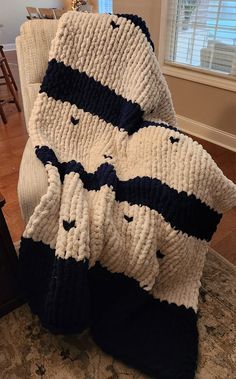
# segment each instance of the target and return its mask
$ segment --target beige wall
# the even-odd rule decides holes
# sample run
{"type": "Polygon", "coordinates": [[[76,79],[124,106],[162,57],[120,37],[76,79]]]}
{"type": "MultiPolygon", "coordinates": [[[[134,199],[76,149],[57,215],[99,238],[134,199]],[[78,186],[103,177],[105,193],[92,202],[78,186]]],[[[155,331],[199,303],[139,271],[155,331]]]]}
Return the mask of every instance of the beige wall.
{"type": "Polygon", "coordinates": [[[94,12],[98,12],[98,0],[88,0],[88,2],[92,7],[92,11],[94,12]]]}
{"type": "Polygon", "coordinates": [[[167,81],[173,98],[175,109],[178,114],[200,122],[216,128],[229,133],[236,134],[236,93],[234,92],[186,80],[169,76],[166,76],[167,81]]]}
{"type": "Polygon", "coordinates": [[[0,0],[0,26],[1,24],[0,33],[0,44],[10,44],[15,43],[15,39],[19,32],[20,26],[26,19],[27,12],[26,10],[26,6],[41,7],[59,7],[63,4],[61,0],[0,0]]]}
{"type": "MultiPolygon", "coordinates": [[[[66,8],[70,8],[71,2],[73,0],[0,0],[0,44],[11,44],[15,43],[15,39],[19,32],[20,26],[26,19],[27,12],[26,10],[26,6],[41,7],[49,8],[51,7],[66,8]]],[[[92,6],[95,13],[98,9],[98,0],[89,0],[89,2],[92,6]]]]}
{"type": "MultiPolygon", "coordinates": [[[[178,114],[200,122],[221,130],[231,133],[236,135],[236,92],[220,89],[202,84],[169,76],[166,76],[167,81],[170,88],[176,112],[178,114]]],[[[148,26],[151,33],[152,39],[156,47],[158,46],[159,31],[161,14],[160,13],[160,0],[113,0],[114,6],[114,13],[132,13],[137,14],[144,18],[148,26]]]]}

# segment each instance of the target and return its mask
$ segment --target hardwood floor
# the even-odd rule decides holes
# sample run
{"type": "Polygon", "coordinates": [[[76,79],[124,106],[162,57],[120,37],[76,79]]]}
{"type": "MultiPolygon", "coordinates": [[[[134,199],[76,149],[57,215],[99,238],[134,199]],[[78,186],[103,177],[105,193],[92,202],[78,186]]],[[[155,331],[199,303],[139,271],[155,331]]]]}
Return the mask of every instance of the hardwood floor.
{"type": "MultiPolygon", "coordinates": [[[[0,120],[0,190],[4,195],[7,202],[4,208],[4,213],[13,241],[19,240],[23,230],[24,226],[21,215],[17,195],[17,186],[20,162],[21,158],[27,138],[27,132],[25,127],[23,113],[18,113],[13,103],[5,107],[8,123],[6,126],[0,120]]],[[[225,214],[212,240],[211,245],[215,250],[228,260],[236,265],[236,207],[225,214]]],[[[236,182],[236,153],[195,137],[192,137],[196,140],[201,143],[204,147],[212,156],[227,177],[236,182]]],[[[7,55],[9,63],[18,86],[20,88],[16,57],[15,52],[8,52],[7,55]]],[[[0,88],[0,95],[2,95],[3,85],[0,88]]],[[[21,102],[20,90],[19,95],[21,102]]]]}
{"type": "MultiPolygon", "coordinates": [[[[22,110],[21,114],[18,112],[14,104],[8,104],[4,106],[4,109],[8,122],[5,126],[0,119],[0,189],[6,200],[6,204],[3,209],[3,212],[11,234],[13,241],[19,240],[24,228],[24,224],[21,215],[17,195],[17,187],[20,163],[24,148],[28,137],[25,125],[23,111],[22,101],[20,93],[20,87],[19,76],[15,51],[11,51],[6,53],[7,58],[18,87],[18,95],[22,110]]],[[[0,86],[0,97],[9,95],[6,89],[6,86],[0,86]]]]}
{"type": "MultiPolygon", "coordinates": [[[[228,260],[236,265],[236,208],[234,208],[224,214],[215,234],[214,235],[211,244],[212,248],[214,249],[228,260]]],[[[236,183],[236,153],[196,137],[192,139],[196,140],[203,145],[203,146],[211,155],[217,164],[221,169],[225,175],[235,183],[236,183]]]]}

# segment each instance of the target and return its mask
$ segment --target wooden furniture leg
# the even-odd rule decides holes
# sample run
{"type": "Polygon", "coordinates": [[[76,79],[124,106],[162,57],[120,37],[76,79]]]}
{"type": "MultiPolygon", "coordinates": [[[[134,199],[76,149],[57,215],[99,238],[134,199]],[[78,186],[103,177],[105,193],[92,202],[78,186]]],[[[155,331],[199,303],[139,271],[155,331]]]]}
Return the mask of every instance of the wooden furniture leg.
{"type": "Polygon", "coordinates": [[[0,115],[2,119],[4,124],[8,123],[7,122],[7,121],[2,105],[0,101],[0,115]]]}
{"type": "Polygon", "coordinates": [[[3,47],[4,46],[0,45],[0,53],[3,58],[5,58],[5,63],[7,72],[16,91],[18,90],[15,80],[13,76],[7,60],[6,56],[4,52],[3,47]]]}
{"type": "Polygon", "coordinates": [[[9,90],[10,91],[16,105],[18,111],[21,112],[21,109],[17,98],[16,95],[13,85],[10,80],[7,72],[6,65],[6,60],[5,58],[1,58],[0,61],[0,65],[4,78],[6,82],[6,84],[9,90]]]}

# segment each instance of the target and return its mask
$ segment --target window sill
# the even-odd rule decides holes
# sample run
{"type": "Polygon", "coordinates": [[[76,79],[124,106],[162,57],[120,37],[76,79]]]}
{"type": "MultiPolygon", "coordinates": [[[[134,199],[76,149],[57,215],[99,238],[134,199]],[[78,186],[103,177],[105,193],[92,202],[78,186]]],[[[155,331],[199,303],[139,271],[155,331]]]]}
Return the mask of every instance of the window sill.
{"type": "Polygon", "coordinates": [[[201,69],[186,67],[178,65],[172,64],[168,64],[164,63],[162,67],[162,72],[167,75],[187,80],[219,88],[225,89],[231,91],[236,92],[236,81],[234,78],[226,77],[223,75],[216,73],[210,73],[201,69]]]}

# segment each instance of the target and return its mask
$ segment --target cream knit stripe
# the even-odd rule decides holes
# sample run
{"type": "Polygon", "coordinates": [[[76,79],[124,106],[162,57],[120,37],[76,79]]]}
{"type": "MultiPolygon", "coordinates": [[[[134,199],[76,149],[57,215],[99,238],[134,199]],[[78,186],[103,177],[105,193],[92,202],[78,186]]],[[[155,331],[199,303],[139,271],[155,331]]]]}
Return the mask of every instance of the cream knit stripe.
{"type": "Polygon", "coordinates": [[[154,297],[162,300],[166,300],[170,303],[174,303],[178,305],[185,305],[187,308],[192,307],[196,313],[197,309],[199,292],[199,288],[201,284],[200,279],[201,278],[204,265],[205,255],[208,248],[207,243],[203,243],[200,250],[198,241],[192,240],[192,245],[190,250],[187,249],[184,253],[182,252],[183,246],[171,254],[167,255],[165,260],[164,258],[160,265],[160,273],[156,280],[156,282],[151,292],[154,297]]]}
{"type": "Polygon", "coordinates": [[[46,134],[49,127],[51,112],[47,111],[50,109],[50,104],[53,99],[48,97],[46,102],[45,99],[41,94],[38,94],[33,107],[29,121],[29,135],[32,141],[32,145],[35,146],[40,145],[38,146],[46,145],[51,147],[52,141],[49,140],[50,136],[46,134]],[[45,127],[41,126],[41,122],[45,122],[45,127]]]}
{"type": "MultiPolygon", "coordinates": [[[[90,245],[91,255],[89,263],[90,267],[94,266],[103,254],[105,242],[105,236],[107,232],[107,229],[114,218],[109,218],[110,214],[110,205],[114,203],[115,195],[113,191],[107,185],[103,185],[99,191],[88,191],[87,198],[89,202],[90,216],[90,245]]],[[[114,239],[114,244],[119,245],[123,243],[122,235],[118,240],[114,239]]],[[[120,260],[119,266],[122,272],[124,271],[123,262],[121,258],[120,260]]],[[[110,233],[110,239],[112,236],[110,233]]]]}
{"type": "Polygon", "coordinates": [[[159,265],[156,256],[156,238],[151,237],[156,236],[155,229],[157,222],[157,214],[152,213],[150,209],[146,207],[132,206],[125,202],[120,203],[114,202],[109,205],[106,219],[104,224],[105,238],[104,245],[101,256],[99,258],[100,263],[106,267],[112,272],[124,272],[127,276],[132,277],[138,281],[141,287],[145,287],[145,290],[151,290],[159,271],[159,265]],[[125,216],[134,217],[130,223],[126,221],[125,216]]]}
{"type": "Polygon", "coordinates": [[[89,259],[90,255],[90,238],[89,215],[89,211],[87,199],[87,194],[85,190],[83,190],[83,184],[79,177],[79,174],[71,173],[65,177],[62,194],[59,221],[59,228],[56,246],[56,256],[67,259],[71,256],[78,261],[82,260],[85,258],[89,259]],[[69,222],[75,222],[75,225],[69,231],[65,230],[63,223],[64,221],[69,222]]]}
{"type": "Polygon", "coordinates": [[[48,188],[46,194],[42,196],[40,202],[35,209],[34,212],[30,218],[28,223],[23,234],[23,237],[28,238],[33,238],[34,241],[41,241],[46,244],[50,245],[51,248],[55,248],[56,243],[58,235],[58,222],[60,206],[61,194],[61,183],[57,168],[49,164],[45,166],[48,176],[48,188]]]}
{"type": "Polygon", "coordinates": [[[211,168],[214,172],[214,191],[213,195],[214,199],[214,204],[217,204],[218,208],[222,211],[225,212],[230,209],[236,206],[236,187],[234,183],[226,177],[224,175],[221,169],[216,165],[215,165],[211,168]]]}
{"type": "MultiPolygon", "coordinates": [[[[68,161],[74,159],[77,161],[82,160],[87,170],[92,170],[98,168],[88,162],[93,161],[94,157],[91,157],[90,151],[93,146],[98,145],[102,142],[100,149],[108,153],[108,146],[114,146],[113,137],[117,136],[120,140],[118,129],[95,116],[78,108],[74,105],[71,105],[67,102],[57,101],[48,97],[44,92],[38,95],[33,111],[31,115],[30,124],[30,136],[34,145],[45,145],[51,147],[53,142],[53,148],[60,161],[68,161]],[[73,125],[71,121],[72,116],[79,121],[77,125],[73,125]]],[[[99,155],[98,159],[101,159],[102,155],[99,155]]]]}
{"type": "Polygon", "coordinates": [[[78,12],[69,12],[60,20],[57,34],[53,42],[49,59],[55,58],[58,62],[62,62],[67,66],[77,69],[112,89],[118,94],[129,100],[138,103],[147,115],[153,110],[155,116],[173,125],[177,123],[170,94],[164,78],[161,73],[157,59],[150,45],[142,31],[132,23],[124,18],[106,14],[102,15],[81,14],[78,12]],[[112,19],[121,26],[114,31],[111,25],[112,19]],[[68,22],[72,25],[68,28],[68,22]]]}
{"type": "Polygon", "coordinates": [[[68,103],[54,100],[43,93],[38,95],[31,117],[30,135],[34,145],[45,145],[52,146],[60,161],[68,161],[73,159],[82,163],[87,171],[93,172],[103,163],[107,161],[113,164],[120,180],[127,180],[139,176],[146,176],[159,179],[170,187],[175,188],[178,192],[185,191],[189,195],[193,194],[199,199],[220,213],[225,211],[236,204],[236,193],[234,184],[227,179],[219,169],[209,154],[205,151],[201,145],[181,133],[161,127],[152,126],[147,128],[143,128],[133,135],[128,137],[126,132],[122,132],[110,124],[68,103]],[[79,120],[77,125],[71,124],[71,116],[79,120]],[[170,137],[178,138],[179,142],[171,143],[170,137]],[[111,161],[105,159],[104,155],[113,157],[111,161]]]}

